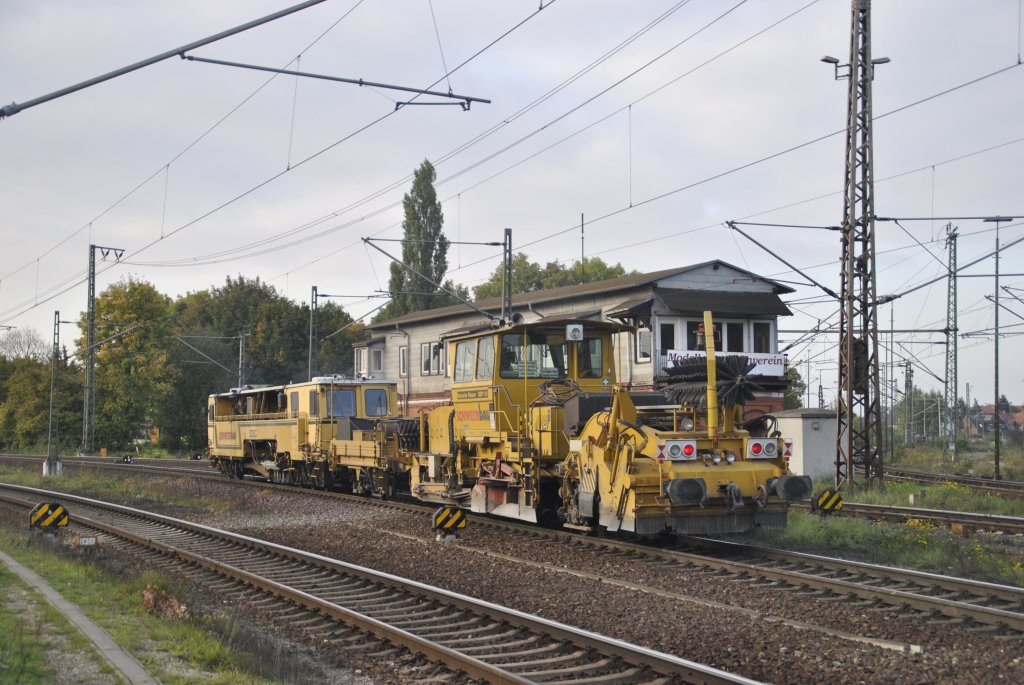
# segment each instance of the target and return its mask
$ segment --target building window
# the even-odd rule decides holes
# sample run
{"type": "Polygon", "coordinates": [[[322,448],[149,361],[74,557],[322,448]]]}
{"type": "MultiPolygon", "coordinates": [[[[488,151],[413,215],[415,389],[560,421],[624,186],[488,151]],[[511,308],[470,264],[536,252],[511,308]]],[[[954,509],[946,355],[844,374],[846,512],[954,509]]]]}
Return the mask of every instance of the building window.
{"type": "Polygon", "coordinates": [[[753,322],[753,353],[772,353],[772,348],[771,333],[772,327],[771,322],[753,322]]]}
{"type": "Polygon", "coordinates": [[[382,373],[383,369],[383,360],[384,350],[379,348],[377,349],[370,349],[369,354],[370,361],[369,368],[369,373],[373,374],[376,373],[382,373]]]}
{"type": "Polygon", "coordinates": [[[725,332],[725,350],[729,352],[741,352],[745,351],[744,336],[745,328],[743,322],[728,322],[724,324],[725,332]]]}
{"type": "Polygon", "coordinates": [[[434,342],[421,344],[421,375],[443,375],[446,367],[444,357],[444,352],[441,343],[434,342]]]}
{"type": "Polygon", "coordinates": [[[400,377],[406,377],[408,374],[407,358],[408,358],[408,346],[401,346],[399,349],[399,373],[400,377]]]}
{"type": "MultiPolygon", "coordinates": [[[[745,350],[744,334],[745,328],[743,322],[730,322],[714,321],[713,326],[715,337],[715,351],[741,352],[745,350]]],[[[703,324],[703,320],[692,320],[686,322],[687,332],[687,350],[702,351],[706,350],[705,345],[699,342],[699,332],[703,324]]]]}
{"type": "Polygon", "coordinates": [[[659,327],[660,335],[660,349],[664,355],[668,350],[672,350],[676,349],[675,334],[675,323],[661,323],[659,327]]]}
{"type": "Polygon", "coordinates": [[[367,348],[358,348],[354,350],[355,358],[354,371],[356,376],[362,375],[366,375],[368,370],[367,355],[367,348]]]}
{"type": "Polygon", "coordinates": [[[703,322],[701,321],[686,321],[686,349],[698,351],[699,350],[705,350],[706,348],[700,344],[699,336],[699,332],[703,322]]]}
{"type": "Polygon", "coordinates": [[[637,363],[646,363],[651,361],[653,337],[651,331],[646,329],[638,329],[635,334],[635,341],[636,345],[635,356],[637,363]]]}

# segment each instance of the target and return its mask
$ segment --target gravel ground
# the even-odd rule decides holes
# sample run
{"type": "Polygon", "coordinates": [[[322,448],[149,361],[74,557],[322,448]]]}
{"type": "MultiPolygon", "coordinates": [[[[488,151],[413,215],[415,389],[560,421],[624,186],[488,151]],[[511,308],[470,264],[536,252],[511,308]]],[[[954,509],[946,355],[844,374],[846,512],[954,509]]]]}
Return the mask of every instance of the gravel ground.
{"type": "Polygon", "coordinates": [[[895,613],[855,607],[847,602],[813,600],[795,592],[756,586],[674,567],[632,560],[610,553],[513,537],[497,537],[491,532],[469,528],[458,543],[436,543],[427,518],[362,505],[260,488],[240,488],[230,482],[153,479],[154,486],[176,495],[201,495],[237,503],[235,513],[187,511],[177,505],[163,508],[166,514],[278,542],[427,583],[683,657],[758,680],[777,683],[1024,683],[1024,641],[994,637],[895,613]],[[879,647],[869,641],[888,641],[905,649],[879,647]]]}

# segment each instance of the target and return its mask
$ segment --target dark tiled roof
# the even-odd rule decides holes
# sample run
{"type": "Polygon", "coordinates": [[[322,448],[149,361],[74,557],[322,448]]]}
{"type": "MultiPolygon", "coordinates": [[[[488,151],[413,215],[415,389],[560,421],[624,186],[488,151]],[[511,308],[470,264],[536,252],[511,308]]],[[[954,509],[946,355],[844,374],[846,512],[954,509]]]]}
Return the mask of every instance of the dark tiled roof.
{"type": "MultiPolygon", "coordinates": [[[[514,295],[511,300],[513,308],[590,295],[629,289],[652,284],[659,280],[712,265],[720,265],[772,285],[776,293],[793,293],[793,289],[780,283],[772,281],[720,260],[712,260],[703,263],[646,273],[630,275],[617,278],[514,295]]],[[[368,329],[378,329],[431,319],[442,319],[455,316],[467,316],[470,311],[464,304],[459,304],[445,307],[409,313],[390,319],[367,325],[368,329]]],[[[498,315],[500,311],[502,302],[500,297],[491,297],[473,303],[477,308],[498,315]]]]}
{"type": "Polygon", "coordinates": [[[670,310],[683,314],[698,314],[706,310],[712,311],[716,316],[761,314],[788,316],[792,313],[774,292],[743,292],[683,289],[657,289],[656,294],[670,310]]]}

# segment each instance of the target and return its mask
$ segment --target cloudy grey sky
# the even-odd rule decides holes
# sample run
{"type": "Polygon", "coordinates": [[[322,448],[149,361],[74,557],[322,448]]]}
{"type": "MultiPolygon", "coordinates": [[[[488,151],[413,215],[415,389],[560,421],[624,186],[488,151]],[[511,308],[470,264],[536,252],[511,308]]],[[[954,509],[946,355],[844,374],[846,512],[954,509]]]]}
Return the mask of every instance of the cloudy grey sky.
{"type": "MultiPolygon", "coordinates": [[[[85,307],[88,245],[124,248],[123,264],[100,263],[97,291],[131,274],[171,296],[222,284],[226,275],[258,276],[295,301],[308,301],[311,285],[331,294],[368,295],[387,286],[388,259],[361,244],[362,236],[401,237],[401,197],[421,160],[434,161],[450,240],[495,241],[511,226],[514,248],[541,262],[580,257],[580,215],[584,215],[586,254],[644,272],[718,258],[780,281],[804,281],[775,258],[723,225],[728,219],[827,227],[841,222],[846,87],[819,58],[826,54],[849,59],[850,0],[617,0],[328,0],[321,5],[195,51],[193,55],[464,94],[492,100],[491,105],[394,107],[400,93],[172,59],[0,120],[1,323],[50,335],[54,310],[74,320],[85,307]]],[[[874,91],[877,214],[890,217],[1024,215],[1024,68],[1021,64],[1021,0],[900,0],[873,3],[873,55],[893,60],[877,70],[874,91]]],[[[290,0],[92,0],[0,0],[0,103],[25,101],[288,7],[290,0]]],[[[900,293],[944,274],[946,220],[877,224],[879,294],[900,293]]],[[[826,230],[754,227],[745,230],[808,274],[838,291],[839,236],[826,230]]],[[[939,281],[878,310],[881,327],[935,329],[945,327],[945,281],[939,281]]],[[[992,401],[992,337],[967,337],[960,340],[960,393],[992,401]]],[[[913,357],[917,385],[940,390],[945,357],[938,335],[896,334],[896,362],[913,357]]],[[[960,279],[960,332],[984,331],[994,325],[993,278],[960,279]]],[[[1024,402],[1024,361],[1018,351],[1024,320],[1005,309],[1001,388],[1013,401],[1024,402]]],[[[834,335],[788,351],[830,402],[835,392],[834,335]]],[[[499,263],[496,248],[451,247],[451,278],[473,287],[499,263]]],[[[783,329],[802,330],[836,318],[815,287],[799,286],[783,329]]],[[[962,265],[995,249],[994,225],[959,219],[959,260],[962,265]]],[[[1002,258],[1003,285],[1024,289],[1024,246],[1014,246],[1002,258]]],[[[1000,227],[1003,244],[1024,236],[1024,225],[1015,220],[1000,227]]],[[[358,317],[379,301],[341,300],[358,317]]],[[[993,274],[992,258],[963,272],[993,274]]],[[[1004,304],[1024,315],[1022,304],[1009,291],[1004,304]]]]}

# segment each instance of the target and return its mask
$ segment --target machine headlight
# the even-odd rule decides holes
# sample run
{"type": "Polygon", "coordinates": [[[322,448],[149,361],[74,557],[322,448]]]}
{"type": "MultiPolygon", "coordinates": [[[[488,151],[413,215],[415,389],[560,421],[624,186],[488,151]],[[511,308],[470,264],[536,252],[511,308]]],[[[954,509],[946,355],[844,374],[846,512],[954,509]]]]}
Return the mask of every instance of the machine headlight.
{"type": "Polygon", "coordinates": [[[686,432],[693,431],[695,426],[693,418],[685,417],[680,420],[680,426],[681,430],[686,432]]]}
{"type": "Polygon", "coordinates": [[[669,457],[674,459],[679,457],[682,453],[682,446],[677,443],[672,443],[668,449],[669,457]]]}
{"type": "Polygon", "coordinates": [[[721,463],[722,459],[721,455],[720,455],[716,453],[712,457],[712,463],[716,465],[721,463]]]}
{"type": "Polygon", "coordinates": [[[727,463],[731,464],[735,462],[736,460],[736,456],[734,453],[730,452],[726,452],[726,454],[725,458],[727,462],[727,463]]]}
{"type": "Polygon", "coordinates": [[[777,454],[777,444],[774,442],[766,442],[764,445],[764,453],[766,456],[773,457],[777,454]]]}

